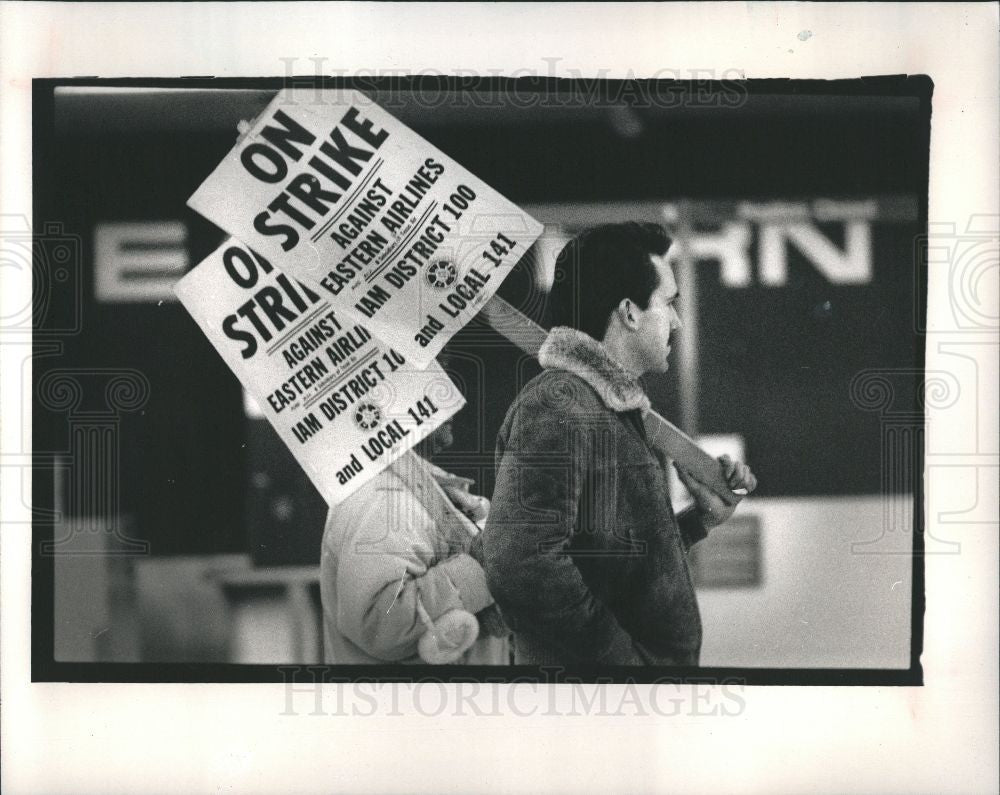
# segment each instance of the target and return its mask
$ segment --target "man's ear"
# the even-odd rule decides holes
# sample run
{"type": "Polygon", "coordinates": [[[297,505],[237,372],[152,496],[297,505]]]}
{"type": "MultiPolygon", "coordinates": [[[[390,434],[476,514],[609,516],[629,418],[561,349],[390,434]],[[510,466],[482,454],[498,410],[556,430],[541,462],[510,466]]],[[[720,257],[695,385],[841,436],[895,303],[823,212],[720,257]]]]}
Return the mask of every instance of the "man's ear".
{"type": "Polygon", "coordinates": [[[618,315],[620,320],[625,327],[631,330],[636,330],[638,327],[638,317],[637,306],[626,296],[619,304],[616,309],[618,315]]]}

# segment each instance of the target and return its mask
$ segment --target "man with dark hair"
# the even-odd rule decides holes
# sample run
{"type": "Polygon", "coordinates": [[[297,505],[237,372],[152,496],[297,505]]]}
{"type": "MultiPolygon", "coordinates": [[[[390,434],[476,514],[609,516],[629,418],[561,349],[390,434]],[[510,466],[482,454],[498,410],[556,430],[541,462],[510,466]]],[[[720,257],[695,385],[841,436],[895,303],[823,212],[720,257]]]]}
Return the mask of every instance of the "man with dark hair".
{"type": "MultiPolygon", "coordinates": [[[[651,407],[638,379],[643,373],[667,371],[671,334],[682,327],[676,308],[678,289],[666,256],[670,241],[661,226],[629,223],[597,227],[575,238],[560,252],[549,306],[554,325],[540,351],[539,360],[545,370],[525,386],[507,413],[497,443],[498,470],[492,510],[478,544],[490,590],[515,638],[515,661],[523,664],[698,665],[702,628],[686,557],[689,547],[731,516],[740,497],[720,497],[687,473],[677,470],[697,505],[676,517],[669,498],[666,459],[646,438],[642,414],[651,407]]],[[[731,488],[752,491],[757,483],[749,468],[724,456],[719,460],[731,488]]]]}
{"type": "Polygon", "coordinates": [[[628,223],[602,226],[590,230],[571,240],[561,251],[556,264],[556,278],[548,298],[548,309],[553,326],[564,326],[577,329],[595,340],[603,340],[612,312],[624,298],[630,297],[644,309],[658,282],[658,271],[650,265],[650,256],[664,257],[672,242],[660,225],[628,223]]]}

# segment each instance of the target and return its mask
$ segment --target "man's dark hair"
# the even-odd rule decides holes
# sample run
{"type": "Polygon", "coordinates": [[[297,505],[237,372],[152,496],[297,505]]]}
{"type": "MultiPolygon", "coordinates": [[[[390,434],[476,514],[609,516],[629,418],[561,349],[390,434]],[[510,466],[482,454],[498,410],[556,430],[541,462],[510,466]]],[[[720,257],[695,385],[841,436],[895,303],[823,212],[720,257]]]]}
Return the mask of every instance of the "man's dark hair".
{"type": "Polygon", "coordinates": [[[562,249],[556,261],[554,282],[548,298],[549,316],[553,326],[569,326],[585,333],[597,340],[603,339],[613,311],[625,297],[630,298],[643,309],[647,308],[651,294],[658,287],[659,277],[649,256],[665,254],[672,242],[661,225],[651,223],[629,222],[603,225],[587,230],[573,239],[562,249]]]}

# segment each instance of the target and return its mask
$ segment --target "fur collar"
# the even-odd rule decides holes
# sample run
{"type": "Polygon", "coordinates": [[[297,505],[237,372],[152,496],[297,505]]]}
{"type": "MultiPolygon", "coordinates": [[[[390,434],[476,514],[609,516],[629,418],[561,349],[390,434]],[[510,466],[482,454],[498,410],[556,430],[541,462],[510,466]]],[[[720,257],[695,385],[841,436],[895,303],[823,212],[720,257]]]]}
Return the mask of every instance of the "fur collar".
{"type": "Polygon", "coordinates": [[[557,326],[551,330],[539,351],[538,359],[543,368],[565,370],[578,376],[593,387],[607,407],[616,412],[622,412],[638,409],[644,411],[650,409],[650,403],[638,380],[625,371],[617,362],[612,359],[604,345],[581,331],[567,327],[557,326]]]}

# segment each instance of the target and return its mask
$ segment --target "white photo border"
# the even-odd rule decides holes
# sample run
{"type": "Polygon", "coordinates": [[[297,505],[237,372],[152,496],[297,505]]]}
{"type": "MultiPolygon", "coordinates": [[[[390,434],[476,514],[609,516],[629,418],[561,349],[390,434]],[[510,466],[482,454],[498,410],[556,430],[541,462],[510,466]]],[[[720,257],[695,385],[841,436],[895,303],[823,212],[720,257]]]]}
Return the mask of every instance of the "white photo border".
{"type": "MultiPolygon", "coordinates": [[[[997,505],[981,500],[969,508],[964,483],[997,469],[997,297],[982,297],[979,325],[969,329],[955,319],[956,286],[946,267],[929,269],[927,370],[954,368],[946,352],[957,344],[974,362],[974,379],[960,373],[963,389],[977,389],[978,437],[974,450],[938,455],[936,445],[968,425],[963,412],[927,407],[925,521],[929,532],[942,525],[962,543],[961,555],[927,556],[923,687],[767,687],[721,693],[696,686],[602,685],[616,704],[660,686],[659,709],[642,714],[572,714],[565,704],[578,695],[566,686],[493,685],[453,702],[437,688],[329,686],[293,693],[285,685],[30,683],[30,517],[21,497],[31,486],[16,470],[19,457],[30,462],[30,360],[20,337],[2,336],[3,455],[1,544],[3,788],[6,792],[164,791],[521,791],[990,791],[997,777],[997,505]],[[433,715],[440,700],[460,705],[433,715]]],[[[673,4],[117,3],[5,3],[0,4],[0,176],[0,215],[31,218],[31,80],[40,77],[115,77],[453,74],[499,76],[831,79],[896,74],[926,74],[933,80],[929,233],[953,236],[978,228],[996,235],[998,218],[998,5],[990,3],[914,4],[677,3],[673,4]]],[[[24,302],[23,286],[0,270],[0,318],[10,318],[24,302]]]]}

